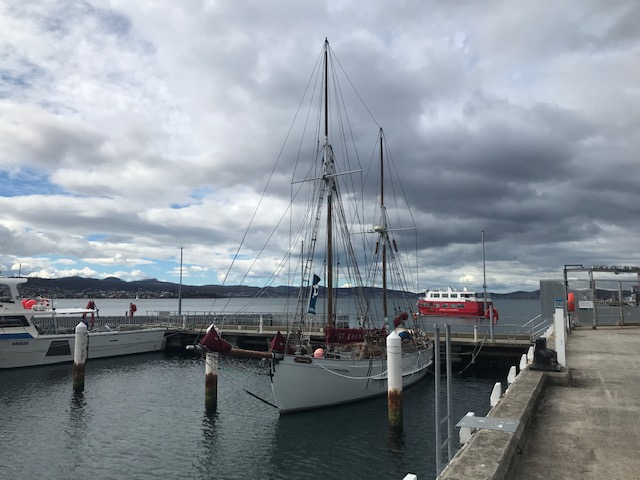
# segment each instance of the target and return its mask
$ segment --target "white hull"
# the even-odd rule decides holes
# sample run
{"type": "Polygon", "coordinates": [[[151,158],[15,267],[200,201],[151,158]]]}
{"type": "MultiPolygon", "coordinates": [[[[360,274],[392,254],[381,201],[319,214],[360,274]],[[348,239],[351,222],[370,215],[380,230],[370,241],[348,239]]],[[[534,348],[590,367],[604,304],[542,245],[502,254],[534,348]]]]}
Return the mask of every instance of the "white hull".
{"type": "MultiPolygon", "coordinates": [[[[387,393],[387,363],[385,358],[371,359],[340,359],[303,357],[294,355],[283,355],[272,361],[272,389],[280,413],[287,413],[325,407],[358,401],[387,393]]],[[[412,353],[403,353],[403,386],[407,387],[424,378],[433,362],[433,345],[412,353]]]]}
{"type": "MultiPolygon", "coordinates": [[[[45,365],[68,362],[72,362],[73,358],[75,342],[75,334],[55,334],[53,335],[40,335],[36,337],[0,339],[0,369],[45,365]]],[[[102,358],[152,352],[163,350],[165,345],[164,335],[165,329],[143,329],[139,330],[104,332],[90,332],[88,342],[88,360],[95,358],[102,358]]]]}

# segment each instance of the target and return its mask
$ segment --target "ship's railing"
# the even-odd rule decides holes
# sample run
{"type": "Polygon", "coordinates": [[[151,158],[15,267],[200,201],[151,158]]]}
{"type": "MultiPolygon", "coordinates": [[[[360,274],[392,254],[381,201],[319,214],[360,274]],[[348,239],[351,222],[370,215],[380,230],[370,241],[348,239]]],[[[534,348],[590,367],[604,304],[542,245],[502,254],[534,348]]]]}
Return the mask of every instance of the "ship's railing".
{"type": "Polygon", "coordinates": [[[178,328],[188,330],[198,330],[205,329],[213,324],[222,329],[258,329],[262,327],[269,330],[287,330],[293,319],[293,314],[269,313],[226,313],[190,312],[179,315],[168,312],[159,312],[154,315],[139,315],[105,316],[88,314],[84,317],[77,315],[63,315],[34,317],[33,322],[43,332],[65,332],[73,331],[78,324],[83,321],[94,330],[106,330],[118,328],[154,327],[163,327],[178,328]]]}
{"type": "MultiPolygon", "coordinates": [[[[288,331],[297,319],[293,313],[229,313],[187,312],[180,314],[160,311],[153,314],[110,316],[93,315],[93,321],[90,314],[86,315],[84,321],[95,330],[107,330],[116,328],[163,327],[190,330],[203,330],[214,324],[223,331],[227,330],[288,331]]],[[[544,320],[539,315],[529,320],[519,317],[503,317],[491,328],[488,320],[483,317],[453,317],[434,321],[425,317],[420,318],[418,327],[427,332],[433,332],[435,323],[441,326],[449,323],[452,335],[476,336],[480,339],[489,339],[492,329],[494,337],[516,341],[527,337],[532,343],[544,333],[553,322],[544,320]]],[[[82,319],[79,315],[58,315],[54,317],[34,317],[34,322],[43,332],[62,331],[72,332],[82,319]]],[[[304,333],[322,334],[324,326],[322,316],[307,319],[302,329],[304,333]]],[[[342,327],[358,325],[358,319],[354,316],[346,315],[337,315],[336,326],[342,327]]],[[[413,327],[413,322],[408,320],[406,327],[413,327]]]]}
{"type": "Polygon", "coordinates": [[[422,317],[423,324],[422,328],[428,332],[434,331],[434,324],[442,327],[448,324],[452,335],[472,336],[476,337],[480,340],[490,339],[493,333],[494,338],[499,338],[503,340],[516,341],[528,340],[532,343],[543,334],[553,322],[552,320],[544,320],[539,315],[527,321],[526,318],[517,316],[501,316],[498,322],[491,326],[488,320],[483,317],[440,317],[430,325],[426,324],[430,321],[422,317]]]}

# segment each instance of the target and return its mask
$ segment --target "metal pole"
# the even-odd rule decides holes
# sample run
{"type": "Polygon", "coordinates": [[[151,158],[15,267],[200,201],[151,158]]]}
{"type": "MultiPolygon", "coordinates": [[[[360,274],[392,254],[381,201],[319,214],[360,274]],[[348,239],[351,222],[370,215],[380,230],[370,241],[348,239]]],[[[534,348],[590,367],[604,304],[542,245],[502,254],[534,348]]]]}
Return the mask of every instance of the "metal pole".
{"type": "Polygon", "coordinates": [[[449,463],[453,457],[453,429],[454,427],[453,422],[452,399],[451,391],[452,387],[452,375],[451,342],[451,332],[450,326],[448,323],[445,328],[446,338],[446,352],[447,390],[447,411],[448,437],[447,441],[448,445],[448,458],[449,463]]]}
{"type": "Polygon", "coordinates": [[[434,325],[434,362],[435,372],[434,376],[435,396],[434,402],[435,410],[435,430],[436,440],[435,444],[436,448],[436,475],[439,475],[442,469],[441,462],[441,430],[440,426],[441,425],[439,404],[440,400],[440,345],[439,326],[434,325]]]}
{"type": "Polygon", "coordinates": [[[621,320],[620,322],[620,326],[624,326],[624,306],[625,306],[622,289],[622,283],[623,282],[619,281],[619,291],[620,311],[620,316],[621,320]]]}
{"type": "Polygon", "coordinates": [[[183,267],[183,247],[181,247],[180,250],[181,251],[180,260],[179,288],[178,307],[178,314],[179,318],[181,316],[182,296],[182,277],[183,271],[182,273],[183,267]]]}
{"type": "MultiPolygon", "coordinates": [[[[482,232],[482,247],[483,269],[483,279],[484,301],[484,314],[486,318],[487,306],[487,289],[486,278],[485,255],[485,250],[484,229],[482,232]]],[[[493,343],[494,340],[493,321],[492,315],[493,309],[492,307],[489,317],[490,339],[493,343]]]]}
{"type": "Polygon", "coordinates": [[[592,270],[589,270],[590,287],[592,291],[593,305],[593,320],[592,329],[597,329],[597,297],[596,286],[592,270]]]}
{"type": "Polygon", "coordinates": [[[567,331],[571,332],[571,319],[570,321],[571,313],[568,307],[568,292],[569,294],[568,287],[567,266],[566,264],[563,269],[563,277],[564,281],[565,293],[564,298],[567,305],[567,322],[566,320],[567,327],[567,331]]]}

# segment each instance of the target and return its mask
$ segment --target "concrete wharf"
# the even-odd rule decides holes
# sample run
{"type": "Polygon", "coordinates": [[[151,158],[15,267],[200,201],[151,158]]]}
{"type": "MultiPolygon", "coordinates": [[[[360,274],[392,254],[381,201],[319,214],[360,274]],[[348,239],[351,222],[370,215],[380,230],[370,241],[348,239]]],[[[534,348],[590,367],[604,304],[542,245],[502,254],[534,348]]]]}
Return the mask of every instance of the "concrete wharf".
{"type": "Polygon", "coordinates": [[[463,479],[508,479],[531,480],[595,479],[628,480],[640,478],[640,457],[637,453],[640,437],[640,325],[578,327],[568,334],[566,345],[566,367],[559,373],[528,370],[522,370],[486,418],[497,420],[513,419],[519,422],[514,432],[496,429],[479,429],[459,451],[437,479],[442,480],[463,479]]]}

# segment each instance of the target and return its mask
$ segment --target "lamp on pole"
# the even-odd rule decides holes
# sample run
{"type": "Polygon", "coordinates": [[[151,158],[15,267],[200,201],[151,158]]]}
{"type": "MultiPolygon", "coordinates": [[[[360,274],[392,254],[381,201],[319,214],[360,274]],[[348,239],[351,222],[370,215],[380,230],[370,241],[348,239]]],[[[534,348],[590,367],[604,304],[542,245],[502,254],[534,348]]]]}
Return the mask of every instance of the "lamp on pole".
{"type": "Polygon", "coordinates": [[[181,318],[181,314],[182,294],[182,283],[183,255],[183,247],[180,247],[181,254],[180,255],[180,265],[179,282],[178,303],[178,314],[179,318],[181,318]]]}

